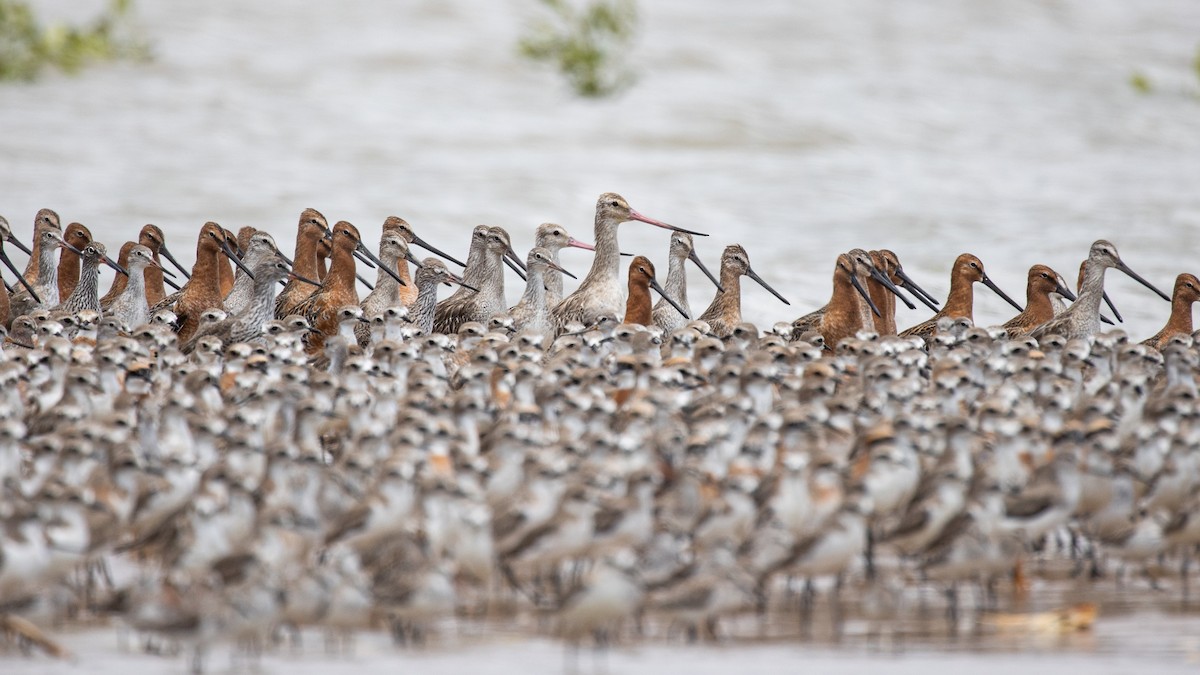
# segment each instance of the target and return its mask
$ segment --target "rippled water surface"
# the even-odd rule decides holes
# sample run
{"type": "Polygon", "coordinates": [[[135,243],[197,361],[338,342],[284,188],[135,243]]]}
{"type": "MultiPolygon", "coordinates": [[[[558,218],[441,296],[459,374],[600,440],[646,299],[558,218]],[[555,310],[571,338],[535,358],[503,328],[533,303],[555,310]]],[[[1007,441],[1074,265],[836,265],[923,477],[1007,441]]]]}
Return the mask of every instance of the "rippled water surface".
{"type": "MultiPolygon", "coordinates": [[[[209,218],[232,228],[249,223],[286,238],[306,205],[355,223],[373,240],[385,215],[402,215],[433,241],[461,253],[472,225],[481,222],[509,227],[518,249],[528,248],[535,224],[552,219],[588,239],[596,194],[618,190],[645,214],[711,234],[700,253],[714,265],[726,243],[744,243],[758,271],[793,301],[788,309],[759,288],[745,287],[746,316],[762,325],[793,317],[826,301],[835,253],[854,246],[894,248],[925,287],[942,295],[953,256],[974,251],[1000,286],[1020,299],[1028,265],[1042,261],[1071,278],[1092,239],[1111,237],[1132,267],[1169,292],[1175,273],[1200,270],[1200,83],[1190,66],[1200,42],[1200,4],[1179,0],[1014,0],[966,2],[652,0],[641,2],[642,30],[632,58],[641,80],[627,95],[599,102],[574,99],[554,73],[519,59],[514,43],[538,8],[533,0],[318,3],[211,1],[137,3],[138,16],[158,55],[154,63],[102,66],[75,77],[0,88],[0,209],[26,237],[36,208],[49,205],[116,246],[146,221],[160,224],[187,261],[194,231],[209,218]],[[1129,83],[1134,70],[1148,74],[1155,91],[1142,96],[1129,83]]],[[[1168,306],[1114,271],[1109,287],[1138,339],[1156,331],[1168,306]]],[[[665,261],[667,234],[641,224],[623,226],[622,247],[665,261]]],[[[1013,313],[1001,300],[981,287],[976,320],[995,324],[1013,313]]],[[[51,15],[100,4],[94,0],[35,2],[51,15]]],[[[693,272],[692,304],[700,312],[712,290],[693,272]]],[[[588,254],[574,251],[563,258],[569,269],[585,272],[588,254]]],[[[901,309],[901,326],[922,320],[926,313],[901,309]]]]}

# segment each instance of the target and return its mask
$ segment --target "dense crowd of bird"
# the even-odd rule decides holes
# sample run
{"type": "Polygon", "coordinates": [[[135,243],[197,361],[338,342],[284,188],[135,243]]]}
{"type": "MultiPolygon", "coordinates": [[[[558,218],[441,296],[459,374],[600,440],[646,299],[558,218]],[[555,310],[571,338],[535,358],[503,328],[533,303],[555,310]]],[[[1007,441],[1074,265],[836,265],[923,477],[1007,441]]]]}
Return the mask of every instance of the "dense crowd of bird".
{"type": "Polygon", "coordinates": [[[581,242],[555,223],[538,226],[535,247],[521,258],[502,227],[477,226],[464,264],[427,243],[401,218],[389,217],[374,251],[351,224],[304,210],[290,259],[268,233],[247,227],[235,234],[210,221],[201,228],[190,273],[173,258],[160,228],[147,224],[114,260],[86,228],[45,209],[36,215],[28,249],[0,218],[0,259],[16,277],[0,296],[5,335],[0,360],[0,625],[15,642],[56,648],[44,630],[65,617],[105,617],[154,646],[179,645],[199,669],[204,653],[217,642],[252,650],[289,631],[318,628],[335,642],[367,626],[387,625],[398,642],[421,641],[448,621],[497,620],[577,641],[673,631],[736,640],[722,619],[813,607],[815,579],[862,590],[975,587],[990,607],[998,582],[1020,588],[1048,558],[1067,563],[1078,578],[1105,578],[1124,568],[1162,582],[1160,570],[1177,563],[1182,585],[1200,538],[1200,430],[1191,306],[1200,296],[1200,279],[1181,273],[1170,298],[1128,268],[1110,241],[1093,243],[1074,291],[1049,266],[1031,266],[1024,308],[993,284],[979,258],[964,253],[952,264],[949,296],[941,303],[910,278],[893,251],[856,249],[837,256],[829,304],[765,331],[741,320],[741,279],[747,276],[787,303],[754,269],[742,245],[725,247],[717,276],[701,263],[694,233],[644,216],[610,192],[597,201],[593,245],[581,242]],[[1101,325],[1106,269],[1121,270],[1173,304],[1165,328],[1141,344],[1101,325]],[[617,226],[633,220],[671,230],[665,280],[646,256],[632,257],[623,280],[617,226]],[[973,326],[973,286],[978,281],[1020,311],[1000,327],[973,326]],[[696,263],[717,289],[709,308],[693,317],[686,281],[686,262],[696,263]],[[567,295],[560,253],[569,246],[594,251],[590,272],[567,295]],[[897,331],[895,305],[915,300],[936,313],[926,322],[897,331]],[[506,264],[526,283],[515,307],[505,295],[506,264]],[[370,294],[360,299],[358,265],[377,270],[370,294]],[[118,271],[108,294],[98,292],[102,264],[118,271]],[[30,256],[24,272],[13,265],[5,244],[30,256]],[[414,245],[439,256],[417,260],[414,245]],[[439,302],[442,284],[458,288],[439,302]]]}

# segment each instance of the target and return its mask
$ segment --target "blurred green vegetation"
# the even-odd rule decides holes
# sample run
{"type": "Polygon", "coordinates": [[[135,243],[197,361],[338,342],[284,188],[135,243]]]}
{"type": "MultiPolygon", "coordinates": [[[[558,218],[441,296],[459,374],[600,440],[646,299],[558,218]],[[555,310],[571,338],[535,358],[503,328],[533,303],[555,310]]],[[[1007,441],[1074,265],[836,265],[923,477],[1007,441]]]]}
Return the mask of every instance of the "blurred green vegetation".
{"type": "Polygon", "coordinates": [[[568,0],[540,0],[550,15],[529,28],[529,33],[519,41],[519,50],[524,57],[554,65],[578,95],[586,97],[602,97],[621,91],[635,80],[632,72],[625,64],[624,53],[632,41],[637,25],[636,7],[633,0],[593,0],[580,6],[568,0]]]}
{"type": "Polygon", "coordinates": [[[1152,86],[1148,77],[1143,73],[1139,71],[1136,71],[1130,75],[1130,84],[1138,93],[1147,94],[1152,91],[1152,86]]]}
{"type": "Polygon", "coordinates": [[[0,0],[0,81],[33,81],[49,67],[72,74],[90,63],[120,59],[148,59],[150,54],[148,45],[134,37],[128,23],[133,0],[110,0],[102,14],[86,25],[41,24],[28,3],[23,0],[0,0]]]}
{"type": "MultiPolygon", "coordinates": [[[[1155,88],[1154,84],[1146,74],[1140,70],[1136,70],[1131,73],[1129,81],[1134,90],[1141,94],[1149,94],[1154,92],[1155,88]]],[[[1191,64],[1193,73],[1196,78],[1196,84],[1200,86],[1200,46],[1198,46],[1192,60],[1191,64]]],[[[1199,96],[1200,92],[1193,92],[1199,96]]]]}

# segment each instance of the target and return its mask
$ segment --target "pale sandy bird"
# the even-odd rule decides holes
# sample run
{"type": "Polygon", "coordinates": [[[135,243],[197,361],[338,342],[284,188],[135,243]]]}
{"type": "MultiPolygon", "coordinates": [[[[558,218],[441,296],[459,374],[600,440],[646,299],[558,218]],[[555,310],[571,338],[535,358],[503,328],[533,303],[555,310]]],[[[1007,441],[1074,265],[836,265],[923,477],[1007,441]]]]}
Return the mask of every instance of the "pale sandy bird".
{"type": "Polygon", "coordinates": [[[613,193],[604,193],[597,200],[594,226],[595,256],[588,274],[577,289],[552,310],[556,326],[561,328],[574,320],[590,326],[600,316],[607,313],[617,314],[622,311],[625,299],[625,290],[620,278],[620,251],[617,236],[619,224],[635,219],[666,229],[702,236],[706,235],[669,225],[645,216],[632,209],[622,196],[613,193]]]}
{"type": "Polygon", "coordinates": [[[41,227],[38,235],[39,245],[38,247],[37,274],[33,282],[26,281],[24,277],[19,277],[24,287],[11,296],[10,313],[12,318],[27,314],[38,308],[49,308],[58,304],[58,295],[57,274],[59,251],[63,249],[70,250],[69,245],[64,242],[60,231],[50,227],[41,227]]]}
{"type": "MultiPolygon", "coordinates": [[[[535,247],[540,247],[549,251],[552,261],[557,265],[561,265],[559,254],[562,249],[572,247],[591,251],[595,250],[594,246],[576,239],[569,235],[565,227],[555,223],[544,223],[539,225],[535,233],[535,247]]],[[[551,268],[545,272],[546,303],[551,308],[557,305],[563,298],[563,279],[561,271],[551,268]]]]}
{"type": "Polygon", "coordinates": [[[1051,334],[1057,334],[1069,339],[1094,335],[1100,330],[1100,304],[1102,299],[1105,270],[1110,267],[1119,269],[1166,300],[1171,302],[1171,298],[1134,272],[1122,261],[1115,246],[1106,240],[1096,240],[1090,249],[1084,279],[1076,301],[1060,315],[1035,328],[1029,334],[1037,340],[1051,334]]]}
{"type": "MultiPolygon", "coordinates": [[[[477,263],[469,256],[463,279],[478,291],[466,292],[462,290],[438,304],[435,315],[434,332],[449,334],[456,333],[461,324],[471,321],[485,322],[492,316],[507,309],[504,291],[504,264],[511,257],[515,258],[507,231],[499,227],[488,227],[482,242],[482,248],[476,256],[477,263]]],[[[474,241],[471,253],[476,253],[474,241]]]]}
{"type": "Polygon", "coordinates": [[[467,286],[466,281],[449,271],[445,264],[435,258],[426,258],[420,265],[415,275],[415,282],[419,291],[417,299],[409,309],[408,316],[410,320],[422,334],[428,335],[434,333],[438,288],[439,284],[467,286]]]}
{"type": "MultiPolygon", "coordinates": [[[[552,271],[560,275],[564,274],[576,278],[555,261],[553,254],[549,249],[539,246],[530,250],[525,263],[527,274],[526,288],[519,302],[507,312],[513,318],[515,330],[551,336],[553,332],[553,326],[550,319],[551,295],[548,273],[552,271]]],[[[561,293],[561,275],[558,282],[561,293]]]]}
{"type": "Polygon", "coordinates": [[[690,315],[691,311],[687,293],[687,285],[686,262],[690,260],[698,266],[705,275],[715,284],[719,291],[723,289],[719,281],[702,262],[694,247],[692,235],[682,232],[673,232],[670,243],[667,276],[663,284],[666,295],[654,305],[654,323],[668,332],[673,331],[686,325],[687,321],[665,298],[668,297],[681,307],[690,315]]]}
{"type": "Polygon", "coordinates": [[[20,275],[32,284],[38,277],[38,267],[40,259],[41,247],[39,240],[42,230],[47,228],[52,229],[62,234],[62,229],[59,215],[52,209],[44,208],[39,210],[35,216],[33,232],[32,250],[26,254],[29,256],[25,269],[20,275]]]}

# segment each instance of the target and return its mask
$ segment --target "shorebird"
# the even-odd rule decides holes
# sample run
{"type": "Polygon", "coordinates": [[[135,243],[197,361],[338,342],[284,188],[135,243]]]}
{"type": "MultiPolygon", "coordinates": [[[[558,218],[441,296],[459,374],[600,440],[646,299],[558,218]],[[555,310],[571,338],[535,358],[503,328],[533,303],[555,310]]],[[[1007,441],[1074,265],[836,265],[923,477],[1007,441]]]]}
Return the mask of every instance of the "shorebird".
{"type": "MultiPolygon", "coordinates": [[[[79,280],[81,269],[81,261],[78,255],[72,254],[68,251],[64,251],[60,256],[58,271],[58,289],[60,302],[64,302],[72,292],[79,280]]],[[[75,222],[68,225],[62,236],[63,240],[76,250],[82,250],[93,239],[90,231],[80,223],[75,222]]]]}
{"type": "Polygon", "coordinates": [[[750,267],[747,251],[737,243],[726,247],[722,255],[718,290],[711,304],[699,318],[708,322],[714,335],[721,338],[727,337],[736,325],[741,323],[741,298],[740,279],[743,275],[750,277],[786,305],[791,304],[766,282],[750,267]]]}
{"type": "Polygon", "coordinates": [[[624,198],[614,193],[604,193],[597,199],[594,225],[595,255],[590,271],[575,292],[568,296],[551,311],[555,324],[561,328],[574,320],[590,326],[602,315],[620,313],[625,300],[625,290],[620,281],[620,253],[617,235],[620,223],[636,220],[667,229],[700,236],[708,236],[701,233],[683,229],[646,217],[631,208],[624,198]]]}
{"type": "MultiPolygon", "coordinates": [[[[1117,322],[1123,322],[1123,318],[1108,294],[1106,290],[1101,293],[1104,302],[1113,313],[1117,322]]],[[[1085,258],[1080,264],[1076,286],[1076,293],[1082,290],[1088,262],[1085,258]]],[[[1101,321],[1112,325],[1112,321],[1101,315],[1101,321]]]]}
{"type": "MultiPolygon", "coordinates": [[[[406,244],[414,244],[461,267],[466,265],[455,258],[432,246],[417,235],[411,225],[403,219],[395,216],[389,216],[385,221],[382,228],[384,233],[397,232],[402,236],[406,244]]],[[[398,262],[397,270],[405,285],[400,288],[400,296],[405,306],[409,306],[417,299],[417,288],[415,284],[409,283],[411,278],[406,262],[398,262]]],[[[412,258],[406,259],[415,263],[412,258]]]]}
{"type": "MultiPolygon", "coordinates": [[[[188,270],[181,265],[168,248],[165,242],[165,236],[158,226],[151,224],[147,224],[140,230],[138,243],[147,247],[154,253],[156,262],[160,262],[159,255],[165,258],[186,278],[191,278],[188,270]]],[[[148,284],[153,280],[149,276],[147,280],[148,284]]],[[[152,270],[148,268],[148,273],[152,270]]]]}
{"type": "Polygon", "coordinates": [[[844,253],[838,256],[833,277],[833,291],[830,301],[822,308],[792,321],[793,335],[798,339],[802,338],[806,332],[814,331],[822,337],[826,350],[832,351],[842,339],[853,336],[868,326],[864,322],[860,306],[860,298],[865,301],[875,315],[881,314],[855,271],[856,266],[849,254],[844,253]]]}
{"type": "Polygon", "coordinates": [[[1177,276],[1174,287],[1173,292],[1171,313],[1165,326],[1158,333],[1140,343],[1157,349],[1162,350],[1174,335],[1185,334],[1190,335],[1193,331],[1192,306],[1200,297],[1200,279],[1189,273],[1182,273],[1177,276]]]}
{"type": "Polygon", "coordinates": [[[234,257],[229,259],[219,258],[217,267],[220,292],[223,299],[227,297],[232,290],[235,281],[234,266],[234,261],[240,261],[245,252],[241,249],[237,235],[228,229],[222,228],[227,246],[235,253],[234,257]]]}
{"type": "MultiPolygon", "coordinates": [[[[40,305],[42,296],[36,292],[33,286],[17,269],[8,256],[4,249],[4,244],[10,243],[32,256],[32,252],[19,242],[13,234],[8,222],[4,217],[0,215],[0,260],[14,274],[21,285],[25,287],[25,293],[30,294],[30,300],[40,305]]],[[[0,326],[7,327],[11,318],[18,315],[11,313],[11,298],[7,288],[0,288],[0,326]]]]}
{"type": "Polygon", "coordinates": [[[1035,328],[1056,316],[1052,295],[1056,295],[1071,301],[1076,301],[1075,295],[1061,283],[1061,277],[1048,266],[1036,264],[1029,269],[1027,281],[1027,297],[1025,309],[1002,326],[1011,340],[1027,334],[1035,328]]]}
{"type": "MultiPolygon", "coordinates": [[[[261,260],[277,257],[279,253],[275,240],[270,234],[250,228],[243,228],[239,233],[250,230],[244,241],[238,244],[242,250],[241,261],[247,269],[256,270],[261,260]]],[[[231,317],[240,313],[251,303],[256,285],[256,279],[249,276],[240,267],[235,275],[233,288],[223,301],[224,308],[231,317]]]]}
{"type": "Polygon", "coordinates": [[[644,591],[634,574],[633,565],[619,556],[599,561],[583,578],[580,585],[562,599],[556,612],[559,635],[569,643],[577,646],[585,637],[592,636],[601,644],[605,644],[610,638],[609,632],[615,629],[619,621],[633,616],[642,603],[644,591]]]}
{"type": "Polygon", "coordinates": [[[51,209],[45,208],[39,210],[35,216],[33,232],[32,251],[28,252],[29,257],[25,269],[20,275],[31,283],[37,281],[38,267],[40,256],[40,235],[42,230],[46,228],[53,229],[61,235],[62,231],[59,215],[51,209]]]}
{"type": "MultiPolygon", "coordinates": [[[[154,306],[166,297],[164,284],[169,283],[175,290],[179,290],[179,286],[165,279],[175,276],[161,265],[160,254],[182,271],[181,266],[166,249],[164,236],[160,228],[148,223],[140,230],[138,242],[127,242],[122,246],[117,261],[120,266],[127,267],[129,252],[136,243],[150,249],[155,265],[145,266],[144,277],[147,300],[150,306],[154,306]]],[[[114,275],[114,281],[108,292],[101,300],[102,306],[108,306],[124,289],[128,279],[125,275],[114,275]]]]}
{"type": "Polygon", "coordinates": [[[1106,240],[1098,240],[1093,243],[1089,252],[1084,279],[1076,301],[1060,315],[1035,328],[1028,335],[1039,340],[1047,335],[1058,334],[1069,340],[1093,335],[1100,331],[1100,305],[1102,298],[1105,270],[1110,267],[1122,271],[1166,300],[1171,302],[1171,298],[1134,272],[1121,259],[1115,246],[1106,240]]]}
{"type": "MultiPolygon", "coordinates": [[[[317,252],[320,243],[330,232],[324,215],[314,209],[307,208],[300,215],[297,231],[295,249],[292,259],[294,273],[305,278],[321,281],[324,275],[318,268],[317,252]]],[[[276,318],[283,318],[294,313],[296,305],[317,290],[309,284],[293,280],[285,286],[276,298],[276,318]]]]}
{"type": "MultiPolygon", "coordinates": [[[[121,274],[115,274],[108,291],[100,298],[102,307],[110,304],[119,295],[126,285],[127,277],[121,274]]],[[[121,246],[116,262],[123,268],[127,269],[129,256],[130,252],[137,242],[127,241],[121,246]]]]}
{"type": "Polygon", "coordinates": [[[418,289],[418,298],[409,309],[409,318],[419,329],[422,334],[429,335],[434,332],[434,326],[437,301],[437,291],[439,284],[466,286],[466,281],[454,274],[439,260],[435,258],[427,258],[421,262],[415,275],[415,282],[418,289]]]}
{"type": "Polygon", "coordinates": [[[623,323],[636,324],[647,326],[654,325],[653,321],[650,289],[652,288],[671,304],[675,311],[679,312],[686,321],[691,319],[682,307],[669,298],[656,279],[654,266],[650,260],[643,256],[636,256],[630,264],[628,276],[628,293],[623,323]]]}
{"type": "MultiPolygon", "coordinates": [[[[535,235],[535,247],[540,247],[545,249],[550,253],[551,259],[555,265],[562,265],[558,255],[563,248],[573,247],[591,251],[595,250],[594,246],[576,239],[568,234],[567,230],[561,225],[553,223],[544,223],[538,226],[535,235]]],[[[549,307],[554,308],[563,299],[563,281],[562,274],[558,269],[548,268],[545,273],[546,302],[549,307]]]]}
{"type": "MultiPolygon", "coordinates": [[[[895,317],[895,298],[900,297],[911,310],[916,308],[907,298],[897,294],[895,288],[901,286],[909,289],[918,300],[934,311],[938,311],[936,303],[929,298],[923,289],[918,286],[905,274],[896,254],[888,249],[865,252],[871,264],[862,266],[868,269],[869,275],[865,280],[869,295],[880,311],[879,315],[871,314],[871,319],[877,334],[881,336],[897,335],[897,327],[895,317]]],[[[861,249],[854,249],[848,253],[859,263],[863,253],[861,249]]]]}
{"type": "Polygon", "coordinates": [[[166,298],[151,309],[152,314],[160,309],[171,308],[177,315],[180,327],[177,331],[180,344],[185,344],[195,332],[202,312],[214,308],[223,308],[223,298],[219,288],[218,266],[223,256],[242,264],[227,242],[224,231],[217,223],[209,221],[202,227],[197,242],[196,257],[190,278],[179,292],[166,298]]]}
{"type": "Polygon", "coordinates": [[[52,311],[52,318],[75,314],[83,310],[90,310],[101,313],[98,289],[99,264],[107,264],[119,273],[126,272],[107,256],[105,246],[97,241],[89,241],[78,254],[67,249],[65,253],[79,258],[82,262],[79,275],[70,296],[52,311]]]}
{"type": "MultiPolygon", "coordinates": [[[[39,231],[37,244],[34,248],[38,253],[37,273],[32,282],[26,280],[22,275],[19,279],[25,288],[15,293],[11,298],[10,314],[13,318],[26,314],[38,308],[48,308],[58,304],[58,294],[57,273],[59,248],[69,249],[69,245],[65,244],[59,231],[49,227],[42,227],[39,231]]],[[[0,253],[4,245],[0,242],[0,253]]]]}
{"type": "Polygon", "coordinates": [[[355,253],[361,253],[400,283],[400,279],[396,272],[382,265],[378,258],[363,244],[357,228],[345,221],[339,221],[333,228],[333,253],[329,270],[319,289],[295,307],[294,311],[307,317],[315,331],[307,336],[307,348],[310,355],[321,353],[324,337],[334,334],[337,330],[336,312],[338,308],[348,305],[359,305],[359,298],[355,287],[356,279],[355,253]]]}
{"type": "Polygon", "coordinates": [[[106,305],[102,300],[100,304],[105,316],[112,316],[131,328],[135,328],[149,322],[150,316],[144,270],[150,267],[162,267],[154,259],[153,254],[148,247],[136,244],[129,250],[124,267],[129,275],[123,290],[106,305]]]}
{"type": "MultiPolygon", "coordinates": [[[[547,280],[549,271],[577,278],[554,261],[552,252],[547,248],[536,246],[529,252],[526,261],[527,280],[525,290],[519,302],[507,312],[512,317],[516,330],[548,336],[553,336],[553,325],[550,320],[550,292],[547,280]]],[[[559,282],[560,291],[562,282],[560,275],[559,282]]]]}
{"type": "MultiPolygon", "coordinates": [[[[390,229],[386,222],[379,246],[379,258],[381,262],[377,271],[377,277],[374,288],[361,303],[364,318],[369,322],[382,315],[385,310],[394,306],[408,306],[404,295],[409,295],[415,301],[417,289],[409,274],[408,262],[417,262],[410,252],[408,244],[399,228],[393,225],[390,229]],[[396,276],[389,274],[388,270],[395,270],[396,276]]],[[[370,330],[366,322],[356,326],[355,330],[359,345],[365,347],[370,341],[370,330]]]]}
{"type": "MultiPolygon", "coordinates": [[[[408,266],[408,262],[415,259],[409,251],[409,245],[415,241],[415,233],[407,222],[397,216],[390,216],[383,222],[379,253],[379,257],[387,265],[389,261],[389,255],[385,255],[385,242],[389,235],[400,240],[404,247],[400,255],[394,262],[394,268],[403,283],[397,283],[378,271],[375,287],[364,301],[363,307],[369,318],[379,313],[367,309],[367,303],[378,291],[380,297],[388,297],[394,299],[386,304],[381,301],[371,301],[371,305],[377,305],[380,309],[400,303],[406,307],[416,301],[417,289],[408,266]],[[383,292],[379,291],[381,285],[387,287],[383,292]]],[[[394,243],[387,246],[395,247],[394,243]]]]}
{"type": "MultiPolygon", "coordinates": [[[[855,276],[864,283],[873,303],[859,302],[859,309],[864,327],[874,327],[877,333],[880,327],[891,328],[893,333],[881,333],[881,335],[894,334],[895,318],[895,307],[894,298],[899,298],[911,309],[915,309],[915,305],[902,293],[887,274],[875,265],[875,261],[870,253],[858,247],[847,252],[854,266],[855,276]],[[880,305],[873,292],[877,288],[892,297],[884,305],[880,305]]],[[[932,303],[924,303],[936,311],[932,303]]]]}
{"type": "Polygon", "coordinates": [[[667,277],[663,285],[666,294],[653,306],[654,323],[668,333],[684,326],[687,320],[671,305],[671,300],[690,315],[691,310],[687,295],[687,285],[686,262],[689,260],[696,264],[701,270],[716,286],[719,292],[724,290],[720,282],[705,266],[696,252],[691,235],[683,232],[672,232],[669,252],[667,277]]]}
{"type": "MultiPolygon", "coordinates": [[[[467,283],[479,290],[475,292],[458,293],[437,304],[434,332],[454,335],[462,324],[471,321],[485,322],[493,315],[507,310],[504,292],[504,261],[510,256],[515,256],[512,250],[508,233],[501,227],[488,227],[482,243],[482,249],[477,256],[478,264],[473,266],[470,254],[463,278],[467,283]]],[[[472,250],[476,247],[474,232],[472,250]]]]}
{"type": "Polygon", "coordinates": [[[947,317],[954,319],[963,318],[973,321],[973,283],[981,282],[1019,311],[1024,311],[1022,307],[1003,292],[985,273],[982,261],[972,254],[964,253],[957,258],[951,270],[951,286],[946,302],[941,310],[929,319],[905,330],[898,335],[902,337],[914,336],[928,338],[937,331],[938,320],[947,317]]]}

